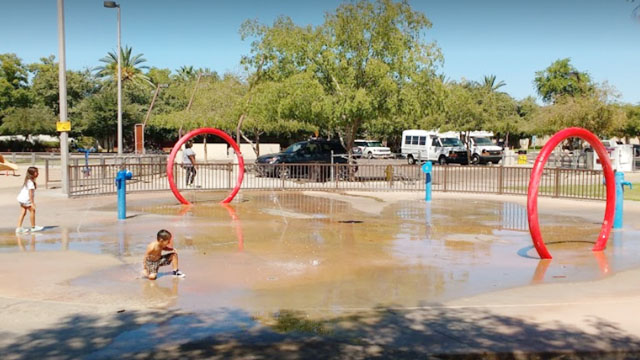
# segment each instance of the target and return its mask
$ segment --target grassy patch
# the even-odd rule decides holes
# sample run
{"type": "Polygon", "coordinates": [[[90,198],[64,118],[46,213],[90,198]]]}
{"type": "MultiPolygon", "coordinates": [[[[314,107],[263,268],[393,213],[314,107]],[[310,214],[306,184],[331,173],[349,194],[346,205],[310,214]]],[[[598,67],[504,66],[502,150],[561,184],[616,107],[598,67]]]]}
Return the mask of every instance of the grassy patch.
{"type": "Polygon", "coordinates": [[[629,200],[640,201],[640,183],[633,183],[633,189],[628,189],[630,188],[625,187],[624,198],[625,200],[629,200]]]}
{"type": "MultiPolygon", "coordinates": [[[[601,196],[606,198],[606,189],[604,185],[597,185],[568,185],[560,186],[557,193],[561,196],[570,196],[593,197],[601,196]]],[[[625,200],[640,201],[640,183],[633,183],[633,190],[625,186],[624,197],[625,200]]],[[[539,186],[539,195],[554,195],[555,187],[551,186],[539,186]]],[[[510,189],[512,190],[522,191],[527,192],[527,187],[514,187],[510,189]]]]}

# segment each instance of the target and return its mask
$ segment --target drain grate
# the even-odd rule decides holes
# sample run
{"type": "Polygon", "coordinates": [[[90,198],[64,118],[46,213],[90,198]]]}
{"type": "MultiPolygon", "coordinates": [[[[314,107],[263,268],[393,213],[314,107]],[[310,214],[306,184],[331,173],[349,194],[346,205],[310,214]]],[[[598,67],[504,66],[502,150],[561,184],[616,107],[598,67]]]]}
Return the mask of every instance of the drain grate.
{"type": "Polygon", "coordinates": [[[337,221],[340,223],[350,223],[348,224],[357,223],[363,223],[363,221],[359,220],[343,220],[341,221],[337,221]]]}

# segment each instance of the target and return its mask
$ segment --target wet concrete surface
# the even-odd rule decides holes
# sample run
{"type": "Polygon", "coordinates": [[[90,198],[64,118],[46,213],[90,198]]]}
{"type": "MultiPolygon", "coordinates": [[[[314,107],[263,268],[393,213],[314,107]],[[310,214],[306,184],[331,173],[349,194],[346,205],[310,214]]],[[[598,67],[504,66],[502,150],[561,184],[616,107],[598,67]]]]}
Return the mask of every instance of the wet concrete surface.
{"type": "MultiPolygon", "coordinates": [[[[50,326],[0,341],[0,349],[10,358],[112,358],[116,357],[189,358],[213,357],[234,358],[413,358],[436,354],[439,358],[478,357],[503,358],[525,354],[560,356],[569,352],[580,358],[639,355],[640,339],[617,328],[614,323],[599,320],[593,326],[597,331],[546,325],[474,308],[442,307],[449,301],[534,284],[560,285],[608,278],[627,269],[639,268],[640,233],[634,226],[613,233],[605,253],[590,252],[601,225],[577,216],[541,215],[542,232],[554,260],[541,262],[531,245],[524,206],[509,202],[467,199],[437,199],[429,204],[419,200],[386,202],[370,197],[357,203],[347,196],[308,196],[297,192],[246,193],[241,200],[225,207],[213,201],[220,198],[219,194],[190,194],[190,200],[202,200],[192,206],[181,206],[166,198],[130,202],[127,222],[94,225],[90,212],[115,213],[115,205],[94,208],[78,216],[76,227],[51,227],[40,233],[17,236],[7,232],[0,233],[0,254],[27,256],[52,255],[37,259],[56,271],[56,258],[64,252],[117,259],[116,263],[58,283],[17,292],[29,284],[27,276],[12,287],[4,283],[4,291],[21,300],[0,307],[13,312],[16,322],[40,316],[32,311],[30,301],[43,301],[47,311],[68,315],[50,326]],[[146,247],[161,227],[173,231],[185,279],[172,278],[166,266],[156,282],[140,278],[141,260],[146,247]]],[[[515,302],[532,296],[520,295],[515,302]]]]}
{"type": "MultiPolygon", "coordinates": [[[[164,201],[131,205],[129,211],[135,217],[114,226],[83,224],[74,229],[56,227],[34,235],[1,234],[0,252],[70,250],[116,256],[123,265],[75,278],[67,285],[111,296],[132,298],[151,308],[167,308],[191,311],[210,311],[221,308],[239,308],[259,316],[285,309],[303,312],[311,317],[343,314],[382,306],[413,307],[534,283],[558,283],[600,279],[626,269],[639,267],[640,233],[632,229],[612,233],[607,250],[602,253],[590,252],[601,225],[571,216],[541,216],[542,231],[554,261],[540,261],[531,245],[526,219],[526,208],[517,204],[487,200],[405,201],[381,206],[379,214],[359,210],[346,201],[308,196],[298,193],[271,192],[247,194],[240,202],[225,206],[208,201],[207,194],[199,195],[203,201],[192,206],[183,206],[164,201]],[[182,270],[187,273],[187,279],[174,279],[167,266],[155,283],[140,278],[140,262],[147,244],[159,228],[167,228],[174,233],[182,270]]],[[[97,211],[116,210],[106,206],[97,211]]]]}

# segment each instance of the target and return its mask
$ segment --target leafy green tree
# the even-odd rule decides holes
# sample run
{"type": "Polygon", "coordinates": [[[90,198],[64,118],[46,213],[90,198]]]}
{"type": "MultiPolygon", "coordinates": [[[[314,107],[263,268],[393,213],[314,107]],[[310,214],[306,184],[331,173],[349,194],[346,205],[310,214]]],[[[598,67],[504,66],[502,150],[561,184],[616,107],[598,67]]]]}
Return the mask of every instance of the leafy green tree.
{"type": "MultiPolygon", "coordinates": [[[[149,66],[143,65],[146,61],[142,54],[132,55],[132,47],[126,46],[121,49],[121,78],[123,83],[132,82],[138,85],[143,85],[151,86],[153,85],[148,76],[143,73],[143,70],[148,70],[149,66]]],[[[98,77],[110,79],[115,82],[117,79],[118,70],[117,69],[118,57],[116,52],[108,52],[108,55],[99,60],[105,64],[95,68],[98,77]]]]}
{"type": "Polygon", "coordinates": [[[536,72],[535,76],[534,83],[539,94],[546,103],[556,102],[558,98],[568,96],[590,95],[593,91],[593,85],[588,73],[579,71],[572,65],[569,58],[557,60],[544,70],[536,72]]]}
{"type": "Polygon", "coordinates": [[[171,84],[171,70],[166,68],[160,69],[162,68],[151,67],[146,74],[149,79],[154,85],[163,84],[171,84]]]}
{"type": "Polygon", "coordinates": [[[27,137],[33,134],[55,134],[55,129],[56,117],[51,109],[43,105],[39,104],[31,107],[24,107],[10,108],[7,112],[0,127],[0,132],[4,134],[17,135],[23,135],[27,137]]]}
{"type": "Polygon", "coordinates": [[[9,107],[24,107],[29,106],[32,102],[32,95],[29,90],[28,77],[28,69],[15,54],[0,54],[0,121],[9,107]]]}
{"type": "MultiPolygon", "coordinates": [[[[95,137],[103,148],[113,150],[116,140],[117,118],[117,110],[115,84],[109,83],[100,89],[100,91],[91,96],[86,98],[77,106],[70,110],[70,117],[74,125],[75,131],[85,136],[95,137]]],[[[125,95],[123,103],[123,130],[125,146],[132,143],[133,131],[134,124],[141,122],[147,107],[145,105],[131,101],[131,98],[138,99],[150,96],[141,89],[131,84],[129,89],[123,92],[125,95]]]]}
{"type": "Polygon", "coordinates": [[[616,105],[609,102],[607,89],[595,88],[592,96],[571,96],[567,95],[556,98],[556,102],[552,105],[543,107],[536,113],[535,120],[537,133],[542,134],[551,134],[564,128],[573,126],[585,128],[598,135],[603,136],[610,136],[615,134],[617,130],[621,128],[625,120],[625,113],[616,105]]]}
{"type": "Polygon", "coordinates": [[[640,105],[624,104],[621,110],[625,112],[625,117],[624,121],[621,125],[620,129],[617,131],[617,135],[627,138],[627,143],[629,143],[628,139],[635,137],[640,141],[640,105]]]}
{"type": "MultiPolygon", "coordinates": [[[[55,115],[59,115],[59,74],[58,63],[55,62],[55,57],[52,55],[47,58],[41,58],[39,63],[35,63],[28,66],[29,70],[33,76],[31,83],[31,90],[34,95],[34,101],[43,104],[52,110],[55,115]]],[[[69,108],[73,108],[83,99],[97,91],[98,87],[97,81],[88,70],[83,72],[73,71],[67,71],[66,75],[67,85],[67,103],[69,108]]]]}
{"type": "Polygon", "coordinates": [[[227,76],[222,80],[218,80],[214,77],[203,77],[198,85],[191,108],[187,111],[187,105],[189,98],[193,93],[195,82],[186,83],[180,82],[173,82],[167,90],[167,94],[172,91],[174,95],[168,94],[165,100],[174,99],[183,106],[164,111],[154,112],[150,120],[150,124],[157,127],[164,127],[175,129],[182,128],[186,131],[205,126],[216,127],[230,132],[235,126],[235,122],[241,101],[246,92],[246,87],[239,79],[233,76],[227,76]]]}
{"type": "MultiPolygon", "coordinates": [[[[251,55],[243,58],[242,63],[256,71],[254,75],[262,81],[282,82],[299,74],[306,84],[322,90],[322,95],[313,101],[311,107],[317,109],[313,118],[301,118],[299,113],[287,113],[295,118],[285,120],[309,122],[328,134],[336,132],[345,139],[345,144],[350,147],[355,136],[366,126],[385,121],[395,126],[401,121],[418,122],[424,120],[426,110],[413,111],[421,102],[415,99],[418,94],[416,84],[428,83],[436,78],[435,69],[442,59],[439,48],[434,44],[425,41],[425,31],[432,26],[424,14],[412,10],[407,1],[397,2],[382,0],[371,2],[362,0],[352,3],[342,4],[335,12],[326,14],[324,24],[316,27],[295,25],[290,18],[280,17],[270,26],[261,25],[254,21],[244,22],[241,31],[243,39],[253,38],[251,55]]],[[[370,128],[383,128],[378,124],[370,128]]],[[[261,91],[257,85],[253,91],[261,91]]],[[[281,114],[276,114],[274,118],[280,118],[281,114]]],[[[431,98],[424,105],[431,103],[431,98]]]]}

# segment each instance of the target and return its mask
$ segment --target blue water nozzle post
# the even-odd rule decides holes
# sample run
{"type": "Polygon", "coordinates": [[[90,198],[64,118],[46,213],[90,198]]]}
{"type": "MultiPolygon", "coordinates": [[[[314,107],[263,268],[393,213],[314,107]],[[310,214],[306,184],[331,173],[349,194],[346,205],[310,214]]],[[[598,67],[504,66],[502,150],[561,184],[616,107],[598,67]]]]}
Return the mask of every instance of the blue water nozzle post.
{"type": "Polygon", "coordinates": [[[432,197],[432,178],[431,174],[432,170],[432,164],[429,160],[423,164],[421,168],[424,174],[425,173],[426,174],[425,179],[425,201],[430,202],[432,197]]]}
{"type": "Polygon", "coordinates": [[[97,151],[93,147],[89,149],[84,148],[80,148],[76,149],[80,152],[83,152],[85,155],[85,166],[82,170],[82,171],[85,175],[87,177],[91,175],[91,170],[89,167],[89,153],[97,151]]]}
{"type": "Polygon", "coordinates": [[[624,187],[625,185],[630,187],[631,190],[632,185],[629,181],[624,181],[624,172],[615,172],[615,186],[616,190],[615,209],[615,214],[613,228],[615,229],[619,229],[623,227],[623,209],[624,187]]]}
{"type": "Polygon", "coordinates": [[[126,219],[126,180],[130,180],[132,177],[132,173],[125,169],[121,169],[117,174],[115,181],[117,189],[118,205],[118,219],[122,220],[126,219]]]}

